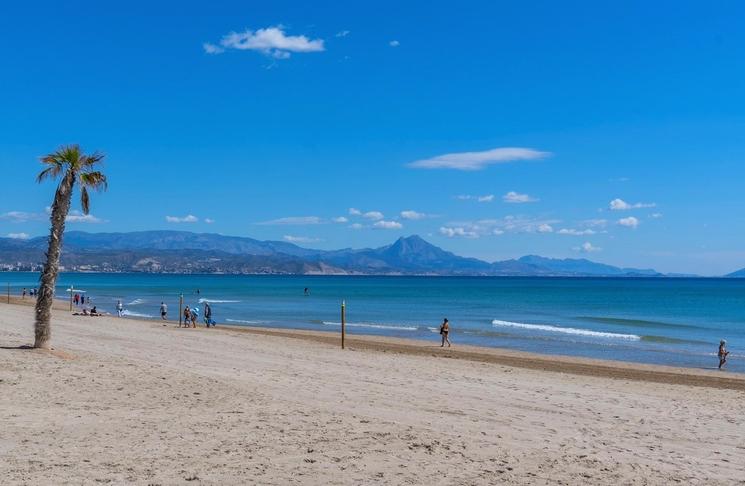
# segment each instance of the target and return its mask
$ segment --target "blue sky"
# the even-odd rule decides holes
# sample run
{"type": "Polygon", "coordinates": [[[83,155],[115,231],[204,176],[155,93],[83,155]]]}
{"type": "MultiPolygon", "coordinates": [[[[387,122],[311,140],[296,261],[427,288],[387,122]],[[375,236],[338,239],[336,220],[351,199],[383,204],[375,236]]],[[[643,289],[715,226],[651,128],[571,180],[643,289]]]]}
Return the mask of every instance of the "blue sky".
{"type": "Polygon", "coordinates": [[[555,257],[585,257],[613,264],[714,275],[745,267],[745,196],[742,189],[745,173],[745,28],[745,5],[740,2],[390,2],[64,2],[27,2],[0,6],[4,27],[0,34],[0,163],[4,169],[0,197],[0,235],[35,236],[48,232],[44,213],[52,198],[53,184],[35,185],[39,156],[67,142],[106,152],[110,191],[92,198],[92,218],[71,217],[69,228],[96,232],[173,229],[288,240],[319,248],[380,246],[404,235],[417,234],[455,253],[496,261],[532,253],[555,257]]]}

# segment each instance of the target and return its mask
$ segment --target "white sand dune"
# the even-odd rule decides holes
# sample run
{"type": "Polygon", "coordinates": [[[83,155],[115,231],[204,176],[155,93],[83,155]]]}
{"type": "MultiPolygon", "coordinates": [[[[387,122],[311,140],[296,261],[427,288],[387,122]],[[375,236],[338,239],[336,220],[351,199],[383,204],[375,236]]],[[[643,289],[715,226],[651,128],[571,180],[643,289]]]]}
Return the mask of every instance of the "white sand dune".
{"type": "Polygon", "coordinates": [[[345,352],[323,341],[218,329],[176,329],[174,325],[125,319],[76,317],[55,311],[52,352],[16,349],[32,340],[32,308],[1,304],[0,311],[0,484],[417,484],[430,485],[487,484],[745,484],[745,392],[723,386],[716,388],[525,369],[481,360],[440,358],[440,347],[418,352],[380,352],[390,340],[379,340],[379,350],[353,340],[345,352]]]}

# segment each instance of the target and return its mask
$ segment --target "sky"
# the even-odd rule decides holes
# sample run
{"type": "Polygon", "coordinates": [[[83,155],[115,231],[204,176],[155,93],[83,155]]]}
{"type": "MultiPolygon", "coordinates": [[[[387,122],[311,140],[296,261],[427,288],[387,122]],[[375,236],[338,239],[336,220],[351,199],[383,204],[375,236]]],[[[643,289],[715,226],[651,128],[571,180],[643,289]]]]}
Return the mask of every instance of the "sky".
{"type": "Polygon", "coordinates": [[[0,32],[0,236],[22,238],[46,235],[54,183],[35,184],[41,156],[71,142],[104,154],[109,191],[92,196],[90,216],[83,216],[76,201],[67,229],[102,232],[172,229],[289,241],[312,248],[378,247],[413,233],[457,254],[493,261],[533,254],[561,258],[586,258],[614,265],[717,276],[745,267],[745,28],[745,3],[735,1],[567,2],[390,2],[184,1],[174,2],[5,2],[0,7],[4,27],[0,32]]]}

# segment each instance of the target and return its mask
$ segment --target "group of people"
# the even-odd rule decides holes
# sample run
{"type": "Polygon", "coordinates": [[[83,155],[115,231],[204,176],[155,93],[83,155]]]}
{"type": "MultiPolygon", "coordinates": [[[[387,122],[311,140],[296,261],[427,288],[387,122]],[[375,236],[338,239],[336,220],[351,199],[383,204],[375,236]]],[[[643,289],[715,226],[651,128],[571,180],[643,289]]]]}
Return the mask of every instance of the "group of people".
{"type": "MultiPolygon", "coordinates": [[[[191,308],[187,305],[183,311],[183,326],[188,327],[196,328],[196,324],[199,319],[199,307],[196,306],[191,308]]],[[[210,304],[206,302],[204,304],[204,314],[203,316],[204,322],[207,328],[214,327],[216,323],[212,318],[212,310],[210,304]]],[[[164,302],[161,305],[161,313],[162,319],[166,320],[167,309],[164,313],[164,302]]],[[[178,327],[182,326],[181,320],[178,327]]]]}
{"type": "Polygon", "coordinates": [[[83,295],[76,293],[73,296],[73,302],[76,306],[81,305],[90,304],[91,302],[90,296],[87,297],[83,295]]]}
{"type": "Polygon", "coordinates": [[[28,290],[24,287],[22,290],[22,298],[25,298],[27,294],[31,297],[35,297],[38,296],[38,289],[34,288],[28,290]]]}

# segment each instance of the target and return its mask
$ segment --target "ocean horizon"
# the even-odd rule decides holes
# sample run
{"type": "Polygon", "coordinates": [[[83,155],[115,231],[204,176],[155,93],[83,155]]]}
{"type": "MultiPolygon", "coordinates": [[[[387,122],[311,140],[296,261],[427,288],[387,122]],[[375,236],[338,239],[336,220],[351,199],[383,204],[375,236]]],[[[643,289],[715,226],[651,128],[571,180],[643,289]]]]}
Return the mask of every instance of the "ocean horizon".
{"type": "MultiPolygon", "coordinates": [[[[202,309],[205,302],[211,303],[214,319],[220,324],[331,331],[339,330],[341,301],[346,301],[348,333],[388,336],[439,342],[438,326],[446,316],[450,320],[453,345],[465,344],[550,354],[707,369],[717,368],[716,350],[720,339],[726,339],[731,353],[726,370],[745,373],[745,280],[711,278],[511,277],[253,275],[214,275],[95,273],[61,273],[57,287],[57,299],[69,299],[68,287],[84,291],[99,311],[115,314],[115,304],[121,299],[126,317],[158,320],[161,300],[169,306],[169,319],[178,319],[179,296],[183,294],[184,304],[202,309]]],[[[13,295],[18,295],[23,287],[33,288],[39,280],[36,272],[2,272],[0,281],[11,286],[13,295]]]]}

